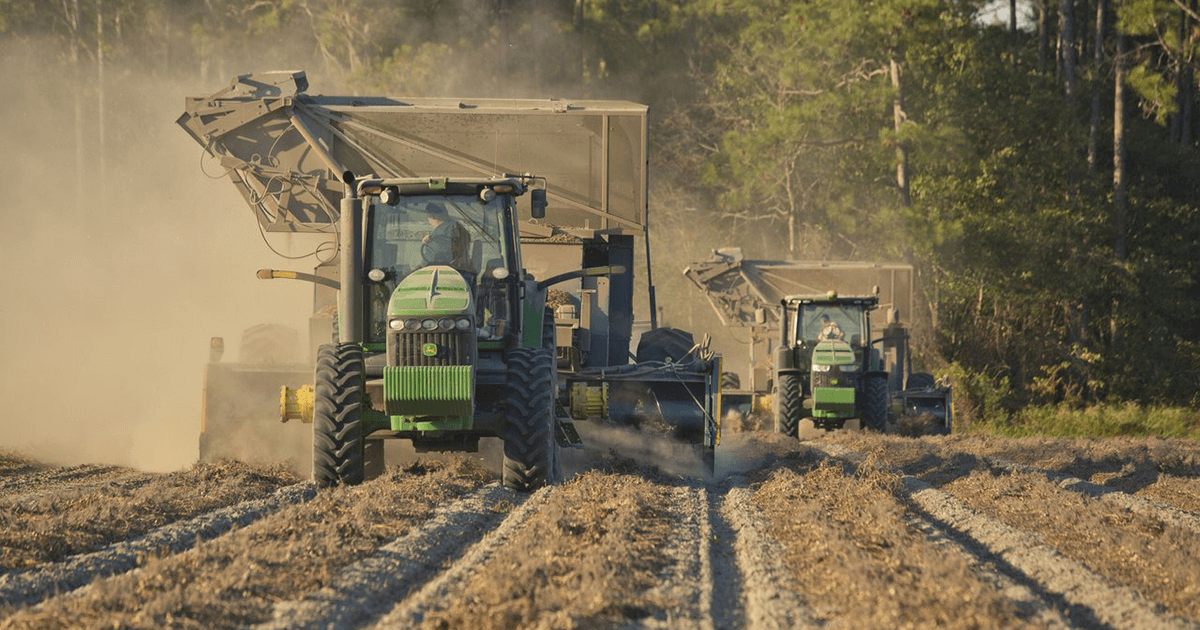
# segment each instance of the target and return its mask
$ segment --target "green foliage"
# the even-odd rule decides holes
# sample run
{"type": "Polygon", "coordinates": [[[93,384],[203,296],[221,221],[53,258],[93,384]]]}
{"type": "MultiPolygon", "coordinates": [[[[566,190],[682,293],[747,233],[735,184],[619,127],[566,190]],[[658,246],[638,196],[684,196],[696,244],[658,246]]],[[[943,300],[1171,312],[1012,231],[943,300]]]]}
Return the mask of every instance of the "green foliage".
{"type": "Polygon", "coordinates": [[[950,365],[945,371],[945,376],[953,386],[955,422],[956,427],[971,427],[978,423],[1004,421],[1010,417],[1014,403],[1014,393],[1009,377],[1003,374],[979,372],[956,363],[950,365]]]}
{"type": "Polygon", "coordinates": [[[1193,408],[1165,407],[1145,407],[1135,404],[1119,405],[1098,405],[1082,409],[1074,409],[1068,406],[1048,406],[1026,407],[1010,418],[999,418],[973,422],[961,431],[970,434],[985,434],[1012,437],[1045,436],[1081,438],[1122,436],[1200,439],[1200,414],[1193,408]]]}

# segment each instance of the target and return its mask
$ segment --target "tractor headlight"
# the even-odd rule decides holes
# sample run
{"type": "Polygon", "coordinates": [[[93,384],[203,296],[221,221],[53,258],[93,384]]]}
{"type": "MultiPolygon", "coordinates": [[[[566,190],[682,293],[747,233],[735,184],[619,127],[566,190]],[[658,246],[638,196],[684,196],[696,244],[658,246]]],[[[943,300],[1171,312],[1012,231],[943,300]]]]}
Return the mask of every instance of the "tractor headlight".
{"type": "Polygon", "coordinates": [[[826,372],[830,371],[832,366],[828,365],[822,365],[818,364],[811,367],[814,372],[826,372]]]}
{"type": "Polygon", "coordinates": [[[425,319],[421,321],[421,328],[427,331],[431,331],[437,328],[437,324],[436,320],[432,319],[425,319]]]}
{"type": "Polygon", "coordinates": [[[409,319],[404,321],[404,328],[409,331],[415,331],[421,329],[421,324],[420,320],[414,319],[409,319]]]}
{"type": "Polygon", "coordinates": [[[389,321],[389,328],[396,330],[402,329],[405,325],[404,320],[398,319],[394,319],[389,321]]]}
{"type": "Polygon", "coordinates": [[[471,322],[470,318],[466,317],[460,317],[455,321],[455,325],[458,330],[463,331],[469,330],[471,327],[471,322]]]}
{"type": "Polygon", "coordinates": [[[438,321],[438,328],[444,331],[448,331],[454,328],[455,324],[454,319],[450,318],[444,318],[438,321]]]}

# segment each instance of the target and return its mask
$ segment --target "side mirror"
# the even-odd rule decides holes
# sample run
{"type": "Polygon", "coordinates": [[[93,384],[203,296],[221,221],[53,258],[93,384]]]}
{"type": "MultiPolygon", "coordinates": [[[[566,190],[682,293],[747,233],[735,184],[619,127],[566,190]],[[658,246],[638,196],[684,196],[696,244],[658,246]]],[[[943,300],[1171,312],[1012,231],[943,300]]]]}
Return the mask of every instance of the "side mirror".
{"type": "Polygon", "coordinates": [[[531,216],[536,219],[543,219],[546,214],[547,204],[546,189],[535,189],[531,191],[531,216]]]}

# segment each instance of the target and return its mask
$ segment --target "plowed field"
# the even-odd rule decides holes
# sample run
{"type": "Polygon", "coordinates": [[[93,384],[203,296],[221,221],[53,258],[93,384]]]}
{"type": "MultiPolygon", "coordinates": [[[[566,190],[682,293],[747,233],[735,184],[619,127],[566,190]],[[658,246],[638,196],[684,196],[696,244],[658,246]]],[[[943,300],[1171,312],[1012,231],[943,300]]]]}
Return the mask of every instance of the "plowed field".
{"type": "MultiPolygon", "coordinates": [[[[1200,444],[1184,441],[1015,439],[952,436],[913,438],[843,431],[800,442],[765,433],[729,435],[719,450],[717,479],[689,477],[694,464],[631,459],[617,451],[568,458],[568,482],[523,496],[500,488],[494,474],[467,457],[393,465],[383,476],[356,487],[319,490],[282,468],[223,461],[164,475],[106,466],[50,467],[9,454],[0,456],[0,628],[806,628],[1200,628],[1200,444]]],[[[689,449],[647,448],[643,452],[685,457],[689,449]]]]}

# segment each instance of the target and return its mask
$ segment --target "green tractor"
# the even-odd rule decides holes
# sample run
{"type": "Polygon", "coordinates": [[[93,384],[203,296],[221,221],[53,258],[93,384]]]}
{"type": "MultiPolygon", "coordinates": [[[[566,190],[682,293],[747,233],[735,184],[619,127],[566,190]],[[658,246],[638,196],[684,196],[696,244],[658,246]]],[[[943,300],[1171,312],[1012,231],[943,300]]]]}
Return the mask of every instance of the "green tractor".
{"type": "MultiPolygon", "coordinates": [[[[476,451],[481,437],[503,439],[503,484],[512,489],[531,490],[559,480],[558,435],[567,433],[555,411],[558,395],[553,320],[545,309],[547,287],[523,271],[516,225],[516,198],[530,191],[533,216],[545,214],[545,192],[532,177],[356,179],[347,172],[340,216],[340,262],[336,342],[319,347],[314,386],[282,390],[283,418],[311,421],[313,429],[313,479],[322,485],[354,484],[383,470],[383,439],[410,439],[416,451],[476,451]]],[[[608,273],[606,269],[579,272],[608,273]]]]}
{"type": "Polygon", "coordinates": [[[239,457],[307,466],[311,452],[313,478],[324,485],[356,483],[381,471],[384,439],[409,439],[417,452],[474,451],[485,437],[502,439],[504,485],[527,491],[559,479],[559,447],[583,447],[573,421],[596,420],[634,426],[667,424],[673,437],[699,446],[710,471],[719,439],[719,358],[684,332],[657,326],[647,226],[647,106],[623,101],[309,95],[307,74],[294,71],[240,75],[221,91],[187,99],[179,124],[239,191],[263,235],[284,235],[291,260],[314,255],[319,263],[312,272],[260,269],[259,278],[304,280],[314,284],[307,343],[283,341],[283,351],[260,359],[245,350],[270,345],[261,333],[243,338],[236,362],[221,362],[223,340],[215,337],[205,375],[200,440],[200,458],[239,457]],[[647,290],[650,329],[635,337],[635,285],[647,290]],[[278,418],[312,422],[312,445],[297,422],[279,426],[278,418]],[[644,248],[642,276],[634,276],[638,240],[644,248]]]}
{"type": "Polygon", "coordinates": [[[822,296],[792,296],[782,300],[781,343],[775,352],[774,403],[776,431],[797,438],[801,419],[810,419],[816,429],[841,429],[849,419],[858,419],[864,428],[882,432],[887,428],[889,400],[888,374],[876,344],[879,340],[870,340],[870,312],[878,307],[878,296],[841,297],[832,291],[822,296]]]}

